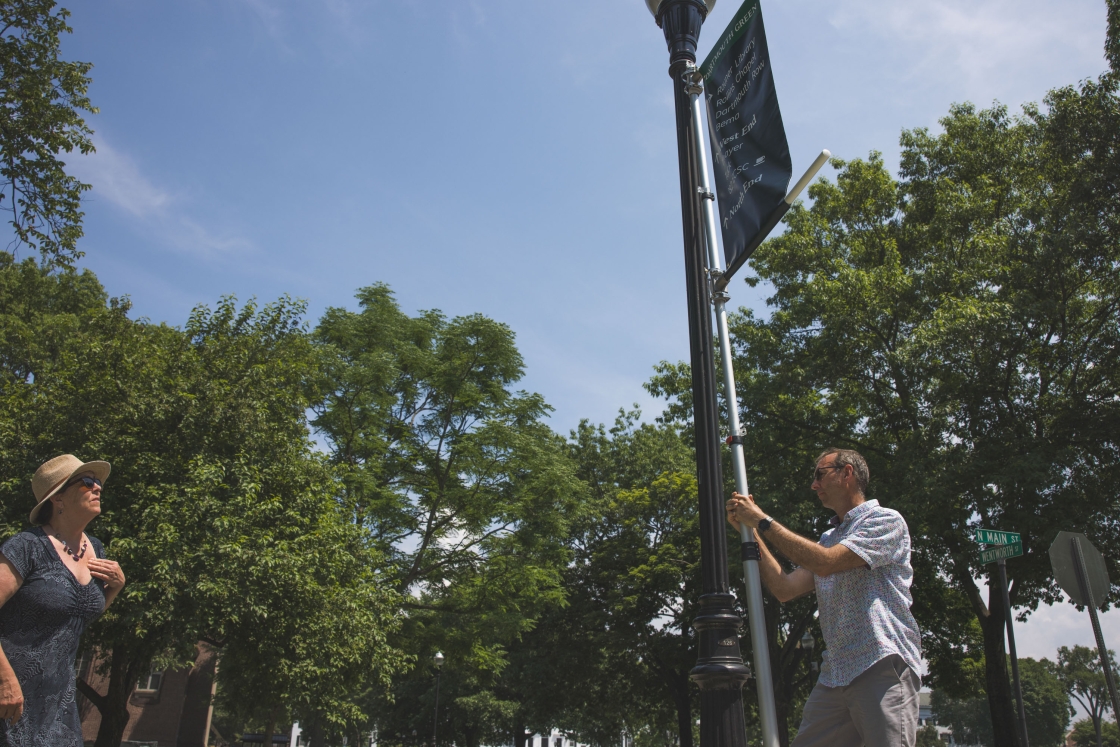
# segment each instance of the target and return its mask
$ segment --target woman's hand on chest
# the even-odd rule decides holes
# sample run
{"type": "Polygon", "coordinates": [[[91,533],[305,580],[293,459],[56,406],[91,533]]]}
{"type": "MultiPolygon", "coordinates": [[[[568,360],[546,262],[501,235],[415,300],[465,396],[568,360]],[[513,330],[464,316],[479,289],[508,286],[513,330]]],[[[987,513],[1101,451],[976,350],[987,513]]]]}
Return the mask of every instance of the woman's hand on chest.
{"type": "MultiPolygon", "coordinates": [[[[89,566],[89,562],[96,559],[92,546],[87,545],[88,549],[77,561],[68,552],[63,542],[56,537],[48,534],[48,536],[55,551],[60,560],[80,584],[85,585],[89,583],[93,577],[89,566]]],[[[83,534],[82,538],[83,542],[88,543],[88,538],[83,534]]]]}

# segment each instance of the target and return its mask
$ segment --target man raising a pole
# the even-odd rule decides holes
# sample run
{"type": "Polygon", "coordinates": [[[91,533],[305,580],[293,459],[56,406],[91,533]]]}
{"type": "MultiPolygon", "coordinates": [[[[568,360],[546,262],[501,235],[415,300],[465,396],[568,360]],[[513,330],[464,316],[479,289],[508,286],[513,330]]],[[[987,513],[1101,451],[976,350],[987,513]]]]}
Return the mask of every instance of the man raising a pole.
{"type": "Polygon", "coordinates": [[[804,708],[803,718],[792,747],[914,747],[916,739],[919,704],[921,643],[919,629],[910,609],[913,572],[910,562],[910,536],[901,514],[865,497],[870,474],[865,460],[856,451],[832,448],[821,454],[816,463],[811,486],[824,506],[837,514],[818,543],[801,536],[766,514],[750,497],[735,492],[726,504],[728,521],[737,528],[743,523],[754,531],[761,550],[760,573],[765,587],[782,603],[815,591],[825,646],[820,676],[804,708]],[[786,574],[769,548],[788,558],[798,568],[786,574]]]}

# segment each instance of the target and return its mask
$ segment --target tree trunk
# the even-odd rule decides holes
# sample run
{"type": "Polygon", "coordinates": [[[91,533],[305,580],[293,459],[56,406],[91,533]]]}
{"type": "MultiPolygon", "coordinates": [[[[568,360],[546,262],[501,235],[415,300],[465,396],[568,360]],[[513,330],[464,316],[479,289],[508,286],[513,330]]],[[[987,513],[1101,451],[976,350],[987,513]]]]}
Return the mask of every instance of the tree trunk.
{"type": "Polygon", "coordinates": [[[1020,747],[1017,720],[1017,713],[1008,672],[1008,663],[1005,651],[1005,613],[1002,594],[998,580],[994,575],[989,578],[989,596],[987,614],[978,616],[983,633],[985,658],[985,684],[994,734],[994,747],[1020,747]]]}
{"type": "Polygon", "coordinates": [[[764,612],[768,633],[767,638],[771,664],[777,726],[780,747],[790,747],[789,725],[789,717],[793,707],[793,688],[783,675],[782,658],[782,648],[777,638],[780,627],[780,602],[767,594],[764,600],[764,612]]]}
{"type": "Polygon", "coordinates": [[[679,741],[680,747],[693,747],[693,715],[691,705],[691,682],[687,673],[669,671],[665,675],[670,692],[677,714],[679,741]]]}
{"type": "MultiPolygon", "coordinates": [[[[682,670],[674,666],[676,656],[663,657],[655,653],[647,658],[652,668],[665,685],[677,714],[679,747],[693,747],[693,729],[692,692],[693,686],[690,676],[690,666],[682,670]]],[[[695,650],[689,635],[692,626],[685,624],[676,640],[685,661],[695,660],[695,650]]]]}
{"type": "Polygon", "coordinates": [[[263,737],[263,743],[264,747],[271,747],[278,717],[278,708],[274,708],[270,710],[263,737]]]}
{"type": "Polygon", "coordinates": [[[306,741],[310,747],[325,747],[324,730],[319,722],[316,720],[310,722],[307,726],[306,732],[308,736],[306,741]]]}
{"type": "Polygon", "coordinates": [[[1095,733],[1097,747],[1103,747],[1102,740],[1102,717],[1095,712],[1094,711],[1091,715],[1095,733]]]}
{"type": "Polygon", "coordinates": [[[98,705],[101,716],[101,722],[94,747],[120,747],[124,732],[130,717],[127,706],[131,695],[135,688],[140,671],[150,663],[133,659],[124,647],[113,647],[111,655],[108,691],[98,705]]]}
{"type": "Polygon", "coordinates": [[[528,732],[527,727],[523,726],[518,726],[515,730],[513,736],[513,741],[514,747],[526,747],[527,741],[531,735],[528,732]]]}

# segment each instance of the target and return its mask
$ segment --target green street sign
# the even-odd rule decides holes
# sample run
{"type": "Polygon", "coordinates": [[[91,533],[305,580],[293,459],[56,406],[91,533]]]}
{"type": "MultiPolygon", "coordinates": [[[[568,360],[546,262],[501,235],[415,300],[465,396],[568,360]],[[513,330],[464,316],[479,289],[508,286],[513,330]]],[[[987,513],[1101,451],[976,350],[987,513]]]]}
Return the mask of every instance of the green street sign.
{"type": "Polygon", "coordinates": [[[1021,556],[1024,554],[1023,547],[1020,541],[1012,544],[998,546],[987,549],[980,552],[981,564],[987,564],[998,560],[1021,556]]]}
{"type": "Polygon", "coordinates": [[[1021,536],[1019,533],[1000,531],[985,529],[977,529],[974,538],[976,542],[984,544],[997,545],[1021,544],[1021,536]]]}

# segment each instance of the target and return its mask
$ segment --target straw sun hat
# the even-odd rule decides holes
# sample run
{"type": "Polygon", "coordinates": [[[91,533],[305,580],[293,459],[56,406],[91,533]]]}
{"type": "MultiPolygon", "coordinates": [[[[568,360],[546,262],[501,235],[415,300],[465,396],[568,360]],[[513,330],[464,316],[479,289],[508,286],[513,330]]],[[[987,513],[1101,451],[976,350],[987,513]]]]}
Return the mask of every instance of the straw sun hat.
{"type": "Polygon", "coordinates": [[[85,471],[90,472],[104,484],[110,473],[111,467],[109,463],[104,461],[92,461],[86,464],[73,455],[66,454],[54,458],[42,464],[33,475],[32,482],[33,493],[37,503],[30,513],[30,521],[32,525],[40,525],[38,518],[39,512],[51,497],[58,493],[75,474],[85,471]]]}

